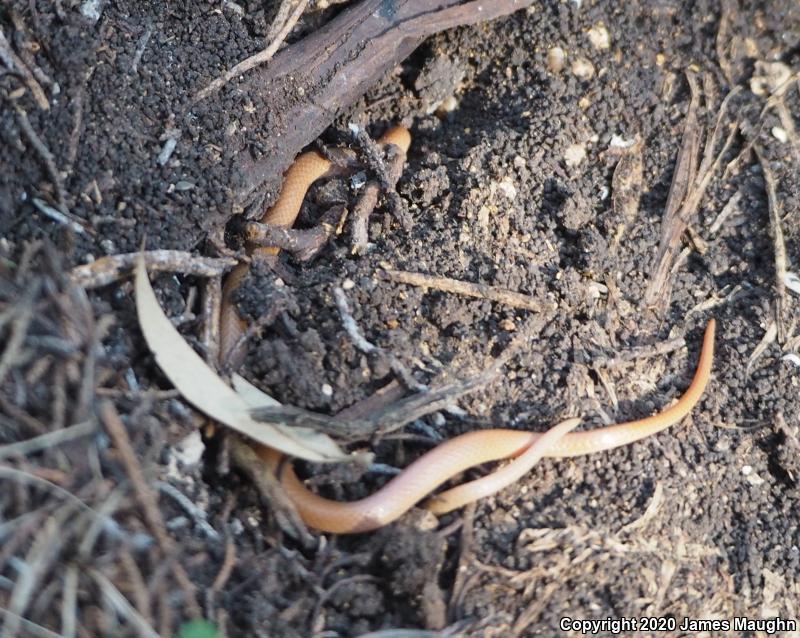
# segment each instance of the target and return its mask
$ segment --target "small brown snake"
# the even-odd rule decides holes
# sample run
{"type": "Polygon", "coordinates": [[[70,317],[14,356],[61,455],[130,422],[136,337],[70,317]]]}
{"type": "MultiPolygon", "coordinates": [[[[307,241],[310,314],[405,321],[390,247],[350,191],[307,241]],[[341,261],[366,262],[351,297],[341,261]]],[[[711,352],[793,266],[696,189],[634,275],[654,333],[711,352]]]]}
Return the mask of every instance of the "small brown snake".
{"type": "MultiPolygon", "coordinates": [[[[450,439],[423,455],[371,496],[354,502],[338,502],[321,497],[307,489],[295,474],[290,462],[279,451],[259,445],[256,449],[270,471],[275,473],[304,521],[311,527],[331,533],[358,533],[373,530],[394,521],[446,481],[467,469],[486,462],[510,458],[514,459],[502,468],[482,478],[464,483],[432,497],[423,506],[437,514],[450,511],[477,499],[494,493],[513,483],[525,474],[543,457],[570,457],[598,452],[629,444],[666,429],[688,415],[703,394],[710,377],[714,350],[715,322],[712,318],[707,326],[695,375],[684,395],[673,405],[650,417],[576,433],[568,433],[580,424],[580,419],[567,419],[544,433],[499,429],[478,430],[450,439]]],[[[283,189],[277,202],[262,218],[261,222],[292,227],[308,187],[330,170],[330,162],[314,151],[300,155],[286,174],[283,189]]],[[[231,295],[246,277],[248,266],[240,265],[229,276],[224,288],[221,316],[221,352],[226,354],[237,342],[245,327],[231,302],[231,295]]],[[[410,135],[404,127],[394,127],[381,138],[381,144],[394,144],[406,152],[410,143],[410,135]]],[[[277,254],[275,248],[255,248],[253,258],[277,254]]]]}

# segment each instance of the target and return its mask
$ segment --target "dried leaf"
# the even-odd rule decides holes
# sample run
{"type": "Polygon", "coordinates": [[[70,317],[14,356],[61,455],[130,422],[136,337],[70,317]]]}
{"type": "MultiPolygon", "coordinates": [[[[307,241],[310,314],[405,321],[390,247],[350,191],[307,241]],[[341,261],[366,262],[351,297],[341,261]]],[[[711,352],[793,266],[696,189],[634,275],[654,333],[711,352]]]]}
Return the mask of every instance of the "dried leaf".
{"type": "Polygon", "coordinates": [[[159,366],[185,399],[208,416],[257,442],[278,450],[288,455],[312,461],[332,461],[349,458],[328,436],[307,428],[270,425],[254,421],[248,412],[251,408],[246,399],[238,394],[220,378],[184,340],[166,317],[157,301],[149,281],[143,259],[138,259],[136,267],[136,302],[138,319],[145,338],[159,366]]]}
{"type": "Polygon", "coordinates": [[[231,380],[233,387],[236,392],[245,402],[251,410],[266,407],[282,407],[279,402],[265,393],[238,374],[234,373],[231,380]]]}

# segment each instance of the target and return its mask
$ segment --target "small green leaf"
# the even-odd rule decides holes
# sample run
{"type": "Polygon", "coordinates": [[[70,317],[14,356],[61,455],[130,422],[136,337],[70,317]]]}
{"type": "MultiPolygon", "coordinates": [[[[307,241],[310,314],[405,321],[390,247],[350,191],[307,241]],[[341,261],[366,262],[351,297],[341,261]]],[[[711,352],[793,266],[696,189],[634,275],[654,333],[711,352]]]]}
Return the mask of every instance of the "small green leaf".
{"type": "Polygon", "coordinates": [[[215,625],[205,620],[195,620],[182,624],[178,632],[178,638],[217,638],[217,631],[215,625]]]}

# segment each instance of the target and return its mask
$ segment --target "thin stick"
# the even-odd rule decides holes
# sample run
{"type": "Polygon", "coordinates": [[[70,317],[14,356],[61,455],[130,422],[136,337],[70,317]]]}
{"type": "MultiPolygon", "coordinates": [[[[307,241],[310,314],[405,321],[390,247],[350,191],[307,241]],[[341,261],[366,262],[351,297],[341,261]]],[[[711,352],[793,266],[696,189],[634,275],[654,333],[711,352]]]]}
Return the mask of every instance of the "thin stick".
{"type": "Polygon", "coordinates": [[[377,205],[380,192],[380,184],[375,180],[370,180],[364,187],[355,205],[353,212],[353,220],[351,226],[351,237],[352,253],[358,255],[362,254],[366,251],[369,239],[368,234],[368,223],[369,217],[377,205]]]}
{"type": "MultiPolygon", "coordinates": [[[[75,163],[77,158],[83,120],[86,95],[86,87],[97,66],[93,66],[85,73],[83,81],[72,98],[73,118],[72,128],[68,140],[64,174],[68,176],[72,174],[75,163]]],[[[97,188],[95,180],[95,188],[97,188]]]]}
{"type": "Polygon", "coordinates": [[[477,284],[454,279],[405,271],[389,270],[378,270],[375,275],[382,280],[422,287],[493,301],[512,307],[536,311],[542,311],[542,305],[531,297],[520,293],[484,284],[477,284]]]}
{"type": "Polygon", "coordinates": [[[134,74],[138,72],[138,66],[145,51],[153,32],[153,28],[152,24],[148,24],[144,33],[140,38],[137,45],[130,68],[130,72],[134,74]]]}
{"type": "Polygon", "coordinates": [[[278,38],[278,36],[281,30],[285,25],[290,17],[294,0],[283,0],[280,5],[265,38],[265,44],[269,45],[269,43],[278,38]]]}
{"type": "Polygon", "coordinates": [[[67,566],[66,573],[64,577],[64,581],[62,598],[61,631],[62,638],[75,638],[77,622],[77,603],[78,571],[77,565],[73,563],[67,566]]]}
{"type": "Polygon", "coordinates": [[[7,617],[3,627],[2,638],[14,638],[18,633],[20,626],[20,620],[31,600],[31,596],[38,586],[40,581],[56,558],[61,549],[64,537],[61,528],[68,512],[73,509],[68,505],[64,505],[56,516],[48,518],[43,531],[37,535],[25,558],[23,565],[8,603],[8,610],[14,616],[7,617]]]}
{"type": "Polygon", "coordinates": [[[309,229],[299,229],[285,228],[254,221],[249,221],[244,224],[244,233],[246,241],[259,246],[266,246],[279,248],[290,253],[301,261],[306,261],[315,256],[337,230],[347,214],[347,208],[341,205],[337,205],[330,208],[322,217],[317,225],[309,229]]]}
{"type": "Polygon", "coordinates": [[[137,630],[138,634],[144,638],[159,638],[159,636],[149,623],[138,613],[124,596],[105,575],[95,569],[91,569],[90,574],[99,587],[105,599],[116,612],[128,621],[137,630]]]}
{"type": "Polygon", "coordinates": [[[699,89],[695,75],[687,71],[686,77],[691,91],[691,99],[684,125],[684,130],[680,147],[661,224],[661,238],[659,244],[656,272],[645,294],[645,303],[650,307],[661,299],[680,239],[687,222],[680,213],[682,204],[686,198],[696,177],[697,155],[700,143],[700,129],[697,116],[699,105],[699,89]]]}
{"type": "Polygon", "coordinates": [[[207,513],[195,504],[191,500],[172,485],[161,481],[157,481],[154,486],[160,491],[174,499],[184,511],[192,517],[196,524],[203,532],[207,538],[213,541],[218,541],[220,537],[218,532],[210,525],[207,519],[207,513]]]}
{"type": "Polygon", "coordinates": [[[86,230],[86,221],[70,213],[67,206],[67,195],[58,169],[53,155],[34,130],[29,120],[25,111],[15,104],[15,109],[17,116],[17,121],[22,131],[41,159],[45,166],[46,170],[55,189],[59,205],[59,210],[72,221],[83,226],[86,230]]]}
{"type": "Polygon", "coordinates": [[[220,310],[222,302],[222,280],[220,276],[216,276],[207,280],[203,288],[201,319],[201,342],[205,350],[206,362],[212,365],[216,364],[219,360],[220,324],[220,310]]]}
{"type": "MultiPolygon", "coordinates": [[[[701,201],[713,176],[730,148],[735,138],[739,126],[732,126],[720,152],[714,157],[713,150],[722,138],[722,123],[731,100],[738,92],[738,87],[732,90],[723,100],[717,115],[714,130],[706,140],[703,158],[699,170],[694,170],[697,160],[696,155],[699,149],[699,137],[696,143],[693,139],[696,133],[691,133],[691,157],[692,166],[688,173],[691,177],[688,187],[678,184],[680,199],[673,199],[672,189],[676,187],[674,176],[662,225],[662,234],[656,271],[645,293],[645,304],[664,310],[669,301],[671,286],[669,276],[673,271],[673,265],[680,242],[681,236],[686,229],[691,218],[696,215],[701,201]],[[680,206],[677,214],[670,214],[673,200],[680,206]]],[[[691,125],[697,127],[696,118],[687,117],[685,137],[691,125]]],[[[686,140],[681,150],[681,156],[687,146],[686,140]]]]}
{"type": "Polygon", "coordinates": [[[253,339],[265,328],[273,324],[279,315],[287,309],[288,303],[287,298],[283,296],[278,296],[264,314],[260,315],[256,320],[252,322],[236,341],[226,358],[220,362],[220,367],[224,370],[231,370],[234,366],[234,355],[246,352],[245,345],[253,339]]]}
{"type": "Polygon", "coordinates": [[[40,84],[45,86],[52,90],[54,83],[52,79],[37,65],[33,54],[35,43],[30,40],[25,24],[20,13],[12,9],[9,12],[9,16],[19,35],[17,42],[17,49],[19,57],[24,63],[29,70],[31,74],[40,84]]]}
{"type": "Polygon", "coordinates": [[[175,272],[187,275],[205,277],[214,277],[222,275],[239,263],[236,259],[229,257],[216,258],[196,256],[184,251],[172,250],[154,250],[150,251],[120,254],[103,257],[91,263],[73,268],[69,275],[73,282],[86,289],[98,288],[130,275],[139,255],[144,255],[146,268],[152,272],[175,272]]]}
{"type": "Polygon", "coordinates": [[[90,420],[27,439],[16,443],[0,446],[0,459],[16,456],[25,456],[39,451],[43,449],[50,449],[64,443],[92,434],[97,429],[95,420],[90,420]]]}
{"type": "Polygon", "coordinates": [[[371,354],[377,352],[379,348],[367,340],[362,334],[354,318],[349,310],[346,296],[342,288],[336,286],[333,291],[335,303],[339,312],[343,327],[353,343],[358,350],[365,354],[371,354]]]}
{"type": "Polygon", "coordinates": [[[393,144],[389,144],[386,148],[386,159],[384,159],[384,149],[378,142],[372,139],[362,127],[351,123],[350,128],[352,136],[360,147],[365,161],[369,169],[376,174],[380,186],[384,193],[392,214],[406,232],[410,230],[413,222],[405,203],[398,194],[395,187],[401,176],[406,162],[406,154],[403,149],[393,144]]]}
{"type": "Polygon", "coordinates": [[[43,89],[33,76],[22,60],[15,54],[1,28],[0,30],[0,59],[10,71],[16,71],[21,75],[32,94],[34,99],[41,110],[49,110],[49,103],[43,89]]]}
{"type": "Polygon", "coordinates": [[[58,634],[8,610],[0,607],[0,615],[4,616],[8,621],[13,620],[19,623],[20,628],[24,628],[30,635],[39,638],[65,638],[64,634],[58,634]]]}
{"type": "Polygon", "coordinates": [[[149,593],[145,582],[139,567],[131,554],[126,548],[121,553],[118,560],[127,573],[129,585],[133,592],[133,598],[136,610],[140,613],[145,621],[152,626],[153,622],[149,593]]]}
{"type": "Polygon", "coordinates": [[[448,605],[448,617],[454,619],[462,615],[459,603],[463,596],[470,565],[474,558],[475,549],[474,530],[474,522],[476,507],[476,503],[472,502],[464,509],[460,539],[460,549],[455,577],[448,605]]]}
{"type": "Polygon", "coordinates": [[[770,218],[770,229],[773,241],[775,272],[776,310],[776,320],[778,328],[778,338],[780,343],[784,343],[786,339],[786,328],[783,320],[784,310],[787,306],[786,277],[788,270],[788,262],[784,237],[781,221],[782,206],[777,197],[777,185],[776,180],[767,160],[764,156],[762,151],[758,145],[754,145],[754,150],[761,166],[765,181],[765,185],[767,193],[770,218]]]}
{"type": "Polygon", "coordinates": [[[199,102],[217,91],[234,77],[241,75],[258,66],[267,62],[272,58],[293,28],[306,8],[309,0],[299,0],[297,6],[275,38],[265,49],[235,65],[222,76],[214,80],[195,95],[194,101],[199,102]]]}
{"type": "Polygon", "coordinates": [[[405,395],[405,388],[396,380],[392,380],[369,396],[362,400],[342,410],[336,414],[336,418],[344,422],[364,419],[369,415],[380,409],[382,409],[405,395]]]}
{"type": "Polygon", "coordinates": [[[215,594],[222,590],[229,579],[237,563],[236,550],[236,544],[232,538],[228,538],[223,563],[213,582],[210,593],[215,594]]]}
{"type": "Polygon", "coordinates": [[[132,484],[145,518],[151,531],[157,539],[163,550],[168,551],[171,547],[171,540],[168,535],[159,509],[156,496],[150,488],[145,479],[141,466],[133,449],[128,433],[113,404],[109,400],[104,400],[99,403],[98,412],[118,453],[132,484]]]}
{"type": "Polygon", "coordinates": [[[6,346],[0,358],[0,385],[5,379],[6,375],[11,369],[20,355],[28,330],[33,314],[33,299],[38,292],[38,286],[33,286],[20,302],[20,306],[17,310],[11,324],[11,333],[6,346]]]}

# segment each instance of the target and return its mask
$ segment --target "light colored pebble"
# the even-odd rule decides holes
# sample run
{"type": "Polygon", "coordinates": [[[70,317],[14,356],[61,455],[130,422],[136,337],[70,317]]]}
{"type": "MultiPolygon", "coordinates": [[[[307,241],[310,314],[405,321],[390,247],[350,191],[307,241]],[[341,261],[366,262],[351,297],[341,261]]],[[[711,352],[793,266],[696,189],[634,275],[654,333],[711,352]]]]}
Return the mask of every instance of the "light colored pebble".
{"type": "Polygon", "coordinates": [[[589,29],[587,33],[590,42],[595,49],[600,50],[606,50],[610,48],[611,41],[609,33],[604,24],[601,22],[589,29]]]}
{"type": "Polygon", "coordinates": [[[586,157],[586,148],[581,144],[573,144],[567,148],[564,154],[564,160],[567,166],[575,167],[581,164],[586,157]]]}

